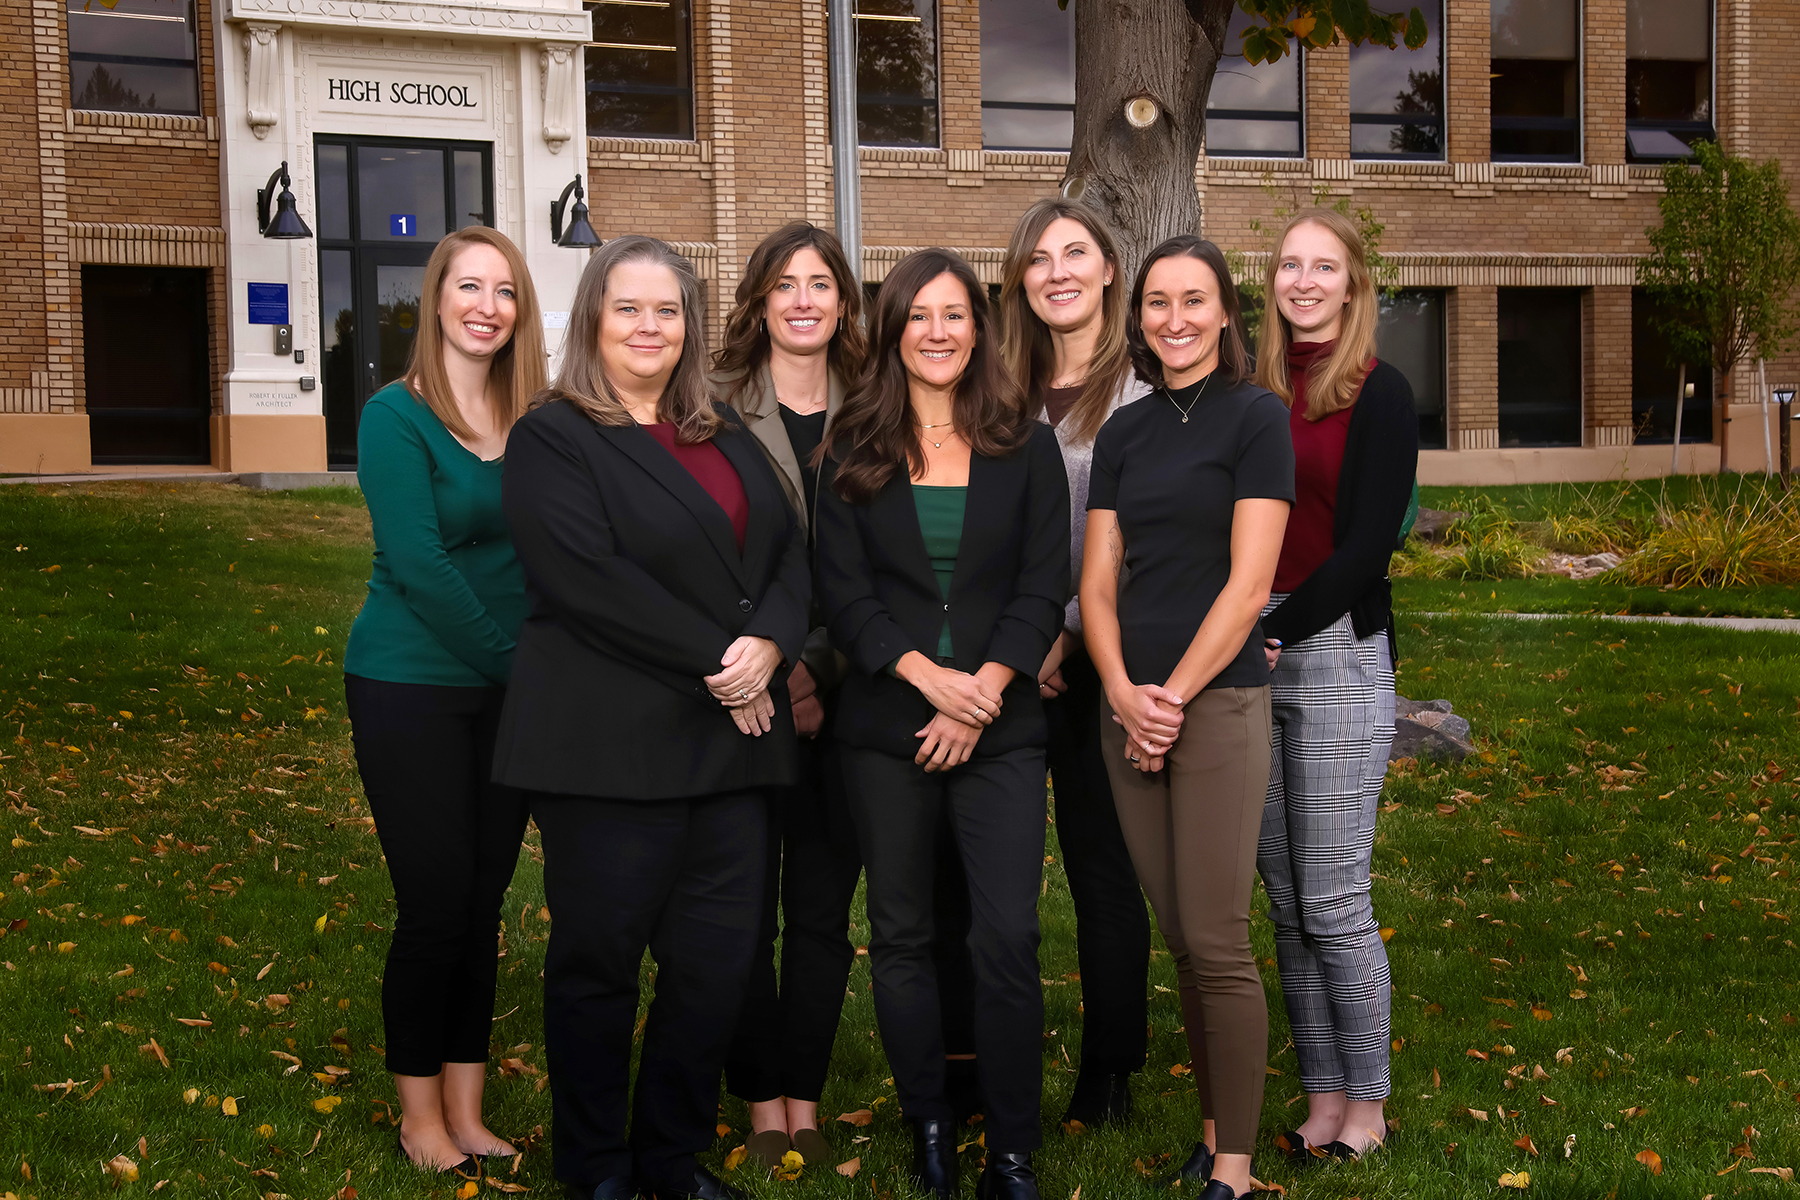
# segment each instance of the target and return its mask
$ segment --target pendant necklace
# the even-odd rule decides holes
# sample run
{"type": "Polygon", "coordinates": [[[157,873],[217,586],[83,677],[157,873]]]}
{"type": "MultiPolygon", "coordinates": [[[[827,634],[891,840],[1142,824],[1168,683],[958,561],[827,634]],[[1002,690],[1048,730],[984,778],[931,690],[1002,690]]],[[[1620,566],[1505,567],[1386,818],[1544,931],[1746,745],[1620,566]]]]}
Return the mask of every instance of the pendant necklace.
{"type": "MultiPolygon", "coordinates": [[[[935,423],[921,423],[921,429],[928,430],[943,427],[950,427],[954,434],[953,421],[947,422],[935,423]]],[[[927,434],[926,440],[931,441],[934,448],[941,448],[944,439],[946,441],[951,434],[945,434],[943,440],[932,440],[927,434]]]]}
{"type": "Polygon", "coordinates": [[[1164,394],[1181,414],[1181,423],[1188,423],[1190,413],[1197,404],[1210,384],[1212,374],[1210,374],[1186,409],[1182,409],[1167,388],[1162,389],[1164,394]]]}

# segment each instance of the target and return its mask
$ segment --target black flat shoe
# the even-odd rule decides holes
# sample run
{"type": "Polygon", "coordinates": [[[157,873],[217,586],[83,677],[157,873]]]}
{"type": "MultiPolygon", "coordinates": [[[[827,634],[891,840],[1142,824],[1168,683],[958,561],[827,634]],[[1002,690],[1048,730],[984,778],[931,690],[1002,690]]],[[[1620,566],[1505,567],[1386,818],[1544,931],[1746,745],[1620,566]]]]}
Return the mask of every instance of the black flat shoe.
{"type": "Polygon", "coordinates": [[[1041,1200],[1029,1154],[1005,1154],[988,1152],[986,1166],[979,1177],[977,1189],[977,1200],[1041,1200]]]}
{"type": "Polygon", "coordinates": [[[1278,1150],[1298,1169],[1304,1169],[1319,1161],[1330,1157],[1325,1148],[1310,1145],[1297,1130],[1288,1130],[1277,1136],[1275,1143],[1278,1150]]]}
{"type": "Polygon", "coordinates": [[[410,1163],[421,1169],[433,1171],[437,1174],[451,1174],[460,1179],[472,1181],[479,1181],[482,1175],[482,1168],[478,1159],[472,1155],[467,1155],[459,1162],[450,1166],[433,1169],[412,1159],[404,1145],[403,1138],[397,1135],[395,1144],[398,1153],[410,1163]]]}
{"type": "Polygon", "coordinates": [[[1214,1165],[1215,1154],[1201,1141],[1196,1143],[1189,1157],[1179,1170],[1156,1180],[1155,1187],[1168,1188],[1178,1185],[1206,1183],[1210,1181],[1214,1165]]]}
{"type": "Polygon", "coordinates": [[[1255,1189],[1241,1193],[1237,1193],[1228,1185],[1220,1181],[1215,1180],[1208,1183],[1205,1189],[1198,1194],[1195,1200],[1247,1200],[1254,1195],[1255,1189]]]}
{"type": "Polygon", "coordinates": [[[1129,1074],[1115,1074],[1079,1075],[1067,1110],[1062,1119],[1063,1126],[1077,1120],[1088,1129],[1125,1122],[1130,1118],[1133,1106],[1129,1074]]]}
{"type": "Polygon", "coordinates": [[[928,1119],[913,1121],[914,1150],[911,1173],[912,1182],[920,1190],[940,1198],[953,1197],[958,1189],[959,1173],[953,1128],[948,1121],[928,1119]]]}
{"type": "Polygon", "coordinates": [[[613,1177],[591,1187],[565,1184],[565,1200],[638,1200],[640,1193],[634,1180],[627,1177],[613,1177]]]}
{"type": "Polygon", "coordinates": [[[1382,1130],[1373,1144],[1361,1151],[1356,1150],[1343,1141],[1333,1141],[1323,1148],[1323,1152],[1331,1158],[1341,1160],[1358,1160],[1385,1147],[1390,1133],[1390,1127],[1384,1119],[1382,1130]]]}
{"type": "Polygon", "coordinates": [[[656,1200],[749,1200],[748,1194],[725,1182],[704,1168],[696,1167],[692,1183],[684,1187],[670,1188],[657,1188],[653,1194],[656,1200]]]}

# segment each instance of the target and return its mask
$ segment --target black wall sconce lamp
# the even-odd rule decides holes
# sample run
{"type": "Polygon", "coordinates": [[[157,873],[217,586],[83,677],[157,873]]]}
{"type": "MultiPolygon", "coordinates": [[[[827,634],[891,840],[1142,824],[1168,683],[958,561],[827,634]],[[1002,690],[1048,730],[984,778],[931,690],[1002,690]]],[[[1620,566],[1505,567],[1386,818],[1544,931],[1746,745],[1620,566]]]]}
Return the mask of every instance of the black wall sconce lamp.
{"type": "Polygon", "coordinates": [[[592,249],[603,244],[588,221],[589,210],[584,201],[585,193],[578,175],[563,191],[560,198],[551,204],[551,224],[554,244],[564,247],[592,249]],[[570,201],[571,192],[575,195],[567,229],[563,228],[563,215],[570,201]]]}
{"type": "Polygon", "coordinates": [[[257,191],[257,210],[259,229],[263,236],[274,239],[301,239],[313,237],[312,232],[297,213],[295,195],[291,192],[287,161],[283,161],[278,169],[272,173],[266,187],[257,191]],[[277,210],[272,219],[269,211],[272,198],[277,210]],[[281,189],[278,198],[275,193],[278,181],[281,189]]]}

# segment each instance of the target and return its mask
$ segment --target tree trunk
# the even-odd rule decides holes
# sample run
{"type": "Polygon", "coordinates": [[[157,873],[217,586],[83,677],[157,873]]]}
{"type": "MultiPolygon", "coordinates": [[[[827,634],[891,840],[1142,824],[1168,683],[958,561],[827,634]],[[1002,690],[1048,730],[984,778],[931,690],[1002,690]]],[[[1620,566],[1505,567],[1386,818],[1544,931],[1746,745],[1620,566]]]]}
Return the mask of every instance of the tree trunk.
{"type": "Polygon", "coordinates": [[[1147,252],[1170,235],[1200,232],[1201,212],[1194,184],[1195,165],[1204,140],[1206,102],[1234,4],[1232,0],[1076,0],[1077,59],[1074,134],[1064,193],[1091,205],[1108,218],[1118,238],[1128,280],[1147,252]],[[1145,124],[1143,106],[1129,115],[1133,100],[1153,101],[1154,117],[1145,124]]]}

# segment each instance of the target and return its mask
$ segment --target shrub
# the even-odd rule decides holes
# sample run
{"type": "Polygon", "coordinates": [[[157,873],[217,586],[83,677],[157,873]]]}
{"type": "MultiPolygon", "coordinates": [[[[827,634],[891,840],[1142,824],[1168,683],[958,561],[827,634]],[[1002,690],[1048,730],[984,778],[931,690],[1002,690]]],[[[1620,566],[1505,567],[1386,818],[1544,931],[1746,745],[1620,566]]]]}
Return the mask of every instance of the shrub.
{"type": "Polygon", "coordinates": [[[1633,583],[1675,587],[1733,587],[1800,582],[1800,504],[1762,487],[1745,487],[1742,481],[1729,497],[1722,486],[1702,492],[1684,508],[1658,503],[1656,524],[1636,551],[1621,563],[1620,572],[1633,583]]]}

